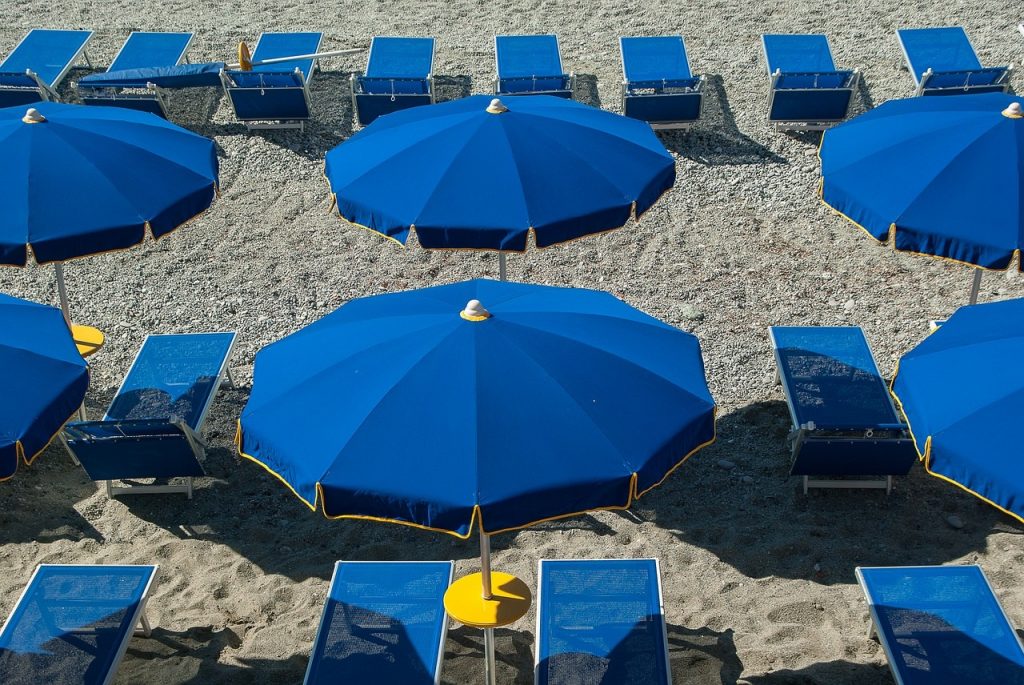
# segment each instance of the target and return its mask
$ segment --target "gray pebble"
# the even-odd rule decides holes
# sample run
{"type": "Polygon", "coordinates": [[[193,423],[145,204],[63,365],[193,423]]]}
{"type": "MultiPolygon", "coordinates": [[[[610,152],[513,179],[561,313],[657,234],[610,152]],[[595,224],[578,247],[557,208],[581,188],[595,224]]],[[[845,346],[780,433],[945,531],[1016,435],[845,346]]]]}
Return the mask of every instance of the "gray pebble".
{"type": "Polygon", "coordinates": [[[682,306],[680,313],[683,318],[690,321],[702,321],[704,318],[704,314],[696,307],[692,305],[686,304],[682,306]]]}
{"type": "Polygon", "coordinates": [[[736,464],[728,460],[720,459],[716,462],[717,466],[723,469],[728,470],[735,468],[736,464]]]}
{"type": "Polygon", "coordinates": [[[964,528],[964,523],[958,516],[954,515],[949,515],[946,520],[949,525],[953,528],[958,530],[964,528]]]}

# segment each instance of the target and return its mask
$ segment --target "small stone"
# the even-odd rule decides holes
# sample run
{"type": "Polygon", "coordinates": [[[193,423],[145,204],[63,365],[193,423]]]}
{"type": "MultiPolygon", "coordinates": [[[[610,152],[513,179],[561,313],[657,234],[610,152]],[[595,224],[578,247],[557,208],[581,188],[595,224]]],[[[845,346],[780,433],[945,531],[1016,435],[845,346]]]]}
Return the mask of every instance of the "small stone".
{"type": "Polygon", "coordinates": [[[855,306],[855,301],[852,299],[850,299],[845,302],[843,306],[846,311],[851,311],[853,310],[855,306]]]}
{"type": "Polygon", "coordinates": [[[686,304],[682,306],[680,314],[685,319],[691,321],[701,321],[704,319],[704,315],[699,309],[694,306],[689,304],[686,304]]]}
{"type": "Polygon", "coordinates": [[[958,516],[954,515],[949,515],[946,520],[949,525],[953,528],[958,530],[964,528],[964,523],[958,516]]]}
{"type": "Polygon", "coordinates": [[[815,572],[819,572],[821,571],[821,567],[820,563],[815,563],[813,568],[815,572]]]}
{"type": "Polygon", "coordinates": [[[748,475],[744,475],[740,479],[742,483],[747,484],[753,484],[754,482],[754,478],[748,475]]]}
{"type": "Polygon", "coordinates": [[[732,462],[724,459],[720,459],[716,462],[717,466],[723,469],[728,470],[734,469],[736,465],[732,462]]]}

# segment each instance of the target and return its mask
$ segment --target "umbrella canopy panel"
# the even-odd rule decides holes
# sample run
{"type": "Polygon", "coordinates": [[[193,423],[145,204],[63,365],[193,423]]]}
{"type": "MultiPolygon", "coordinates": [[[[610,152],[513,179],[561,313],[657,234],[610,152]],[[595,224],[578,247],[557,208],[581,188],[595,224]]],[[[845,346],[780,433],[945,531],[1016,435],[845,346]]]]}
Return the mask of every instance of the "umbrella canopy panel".
{"type": "Polygon", "coordinates": [[[891,236],[894,249],[949,259],[991,269],[1007,269],[1024,244],[1024,169],[1019,161],[1024,157],[1024,116],[1019,109],[1021,98],[993,93],[950,97],[922,97],[891,101],[825,133],[821,146],[822,178],[821,194],[825,203],[882,242],[891,236]]]}
{"type": "Polygon", "coordinates": [[[25,265],[30,247],[38,263],[57,261],[129,247],[143,241],[147,226],[156,239],[207,209],[215,196],[218,177],[215,143],[150,114],[122,108],[92,107],[45,102],[36,104],[32,114],[21,108],[0,109],[0,205],[0,264],[25,265]]]}
{"type": "Polygon", "coordinates": [[[906,414],[918,451],[930,473],[961,486],[1024,522],[1024,452],[1021,448],[1021,418],[1024,414],[1024,298],[960,308],[948,321],[901,359],[893,384],[893,392],[906,414]]]}
{"type": "Polygon", "coordinates": [[[413,108],[383,116],[326,155],[326,174],[342,218],[404,243],[413,228],[422,247],[524,251],[531,231],[539,248],[623,226],[633,214],[640,217],[675,181],[675,162],[647,123],[553,96],[521,96],[493,106],[491,96],[479,95],[427,107],[413,108]]]}
{"type": "Polygon", "coordinates": [[[279,476],[312,508],[322,508],[327,517],[362,517],[396,521],[468,536],[476,516],[489,534],[598,508],[623,507],[658,483],[685,458],[714,439],[714,403],[707,387],[697,338],[638,311],[610,295],[600,292],[478,280],[352,301],[327,317],[263,349],[257,356],[253,392],[240,420],[239,451],[279,476]],[[474,298],[490,312],[488,316],[459,313],[474,298]]]}
{"type": "Polygon", "coordinates": [[[61,311],[55,308],[0,294],[0,439],[0,481],[14,476],[20,461],[30,464],[81,405],[88,385],[88,368],[76,347],[61,311]]]}

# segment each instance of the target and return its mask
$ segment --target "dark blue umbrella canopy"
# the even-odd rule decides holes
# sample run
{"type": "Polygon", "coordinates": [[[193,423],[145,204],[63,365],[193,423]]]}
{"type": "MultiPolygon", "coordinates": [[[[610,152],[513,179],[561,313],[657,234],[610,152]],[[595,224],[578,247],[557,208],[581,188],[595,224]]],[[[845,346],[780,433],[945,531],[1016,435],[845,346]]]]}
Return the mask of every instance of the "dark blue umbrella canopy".
{"type": "Polygon", "coordinates": [[[0,294],[0,481],[14,476],[20,462],[30,464],[81,405],[88,385],[88,367],[78,351],[60,309],[0,294]]]}
{"type": "Polygon", "coordinates": [[[0,264],[25,265],[30,247],[39,264],[125,248],[142,242],[147,230],[157,239],[208,208],[216,194],[218,167],[214,143],[156,116],[123,108],[93,107],[43,102],[33,105],[38,116],[30,116],[23,107],[0,109],[0,219],[0,264]]]}
{"type": "Polygon", "coordinates": [[[632,215],[639,217],[675,182],[675,162],[647,123],[561,98],[546,96],[507,97],[502,107],[491,107],[492,96],[479,95],[425,107],[412,108],[383,116],[326,155],[326,174],[341,216],[349,222],[377,231],[404,244],[413,228],[422,247],[524,251],[531,230],[539,248],[624,226],[632,215]]]}
{"type": "Polygon", "coordinates": [[[820,152],[822,167],[822,197],[825,203],[882,242],[891,238],[894,249],[949,259],[990,269],[1007,269],[1024,244],[1024,114],[1019,109],[1022,98],[996,93],[945,97],[920,97],[890,101],[825,133],[820,152]]]}
{"type": "Polygon", "coordinates": [[[714,440],[714,402],[707,387],[698,339],[639,311],[605,292],[477,280],[354,300],[319,321],[261,350],[256,357],[253,390],[239,422],[238,451],[280,477],[306,504],[330,517],[368,518],[403,523],[468,537],[474,524],[488,534],[599,508],[623,508],[660,482],[689,455],[714,440]],[[477,299],[487,313],[466,306],[477,299]]]}
{"type": "Polygon", "coordinates": [[[1024,454],[1021,425],[1024,414],[1024,298],[962,307],[935,332],[902,357],[893,384],[893,392],[906,414],[917,449],[929,473],[956,484],[1024,522],[1024,454]]]}

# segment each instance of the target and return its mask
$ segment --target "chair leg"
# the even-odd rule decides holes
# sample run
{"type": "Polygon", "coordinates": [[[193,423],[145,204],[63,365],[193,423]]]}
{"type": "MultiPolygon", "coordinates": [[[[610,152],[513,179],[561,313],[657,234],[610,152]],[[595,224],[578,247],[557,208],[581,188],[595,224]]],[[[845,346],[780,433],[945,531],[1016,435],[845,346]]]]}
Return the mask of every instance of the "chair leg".
{"type": "Polygon", "coordinates": [[[237,387],[229,368],[225,370],[226,374],[226,379],[231,387],[233,388],[237,387]]]}
{"type": "Polygon", "coordinates": [[[145,637],[151,637],[152,629],[144,610],[140,617],[141,630],[135,630],[136,634],[140,634],[145,637]]]}
{"type": "Polygon", "coordinates": [[[809,477],[810,476],[804,475],[802,480],[803,484],[803,494],[806,495],[808,494],[809,484],[809,477]]]}
{"type": "Polygon", "coordinates": [[[106,493],[109,499],[113,499],[114,496],[113,491],[112,481],[107,479],[106,484],[106,493]]]}
{"type": "Polygon", "coordinates": [[[193,478],[188,476],[187,481],[187,499],[191,500],[193,493],[193,478]]]}

